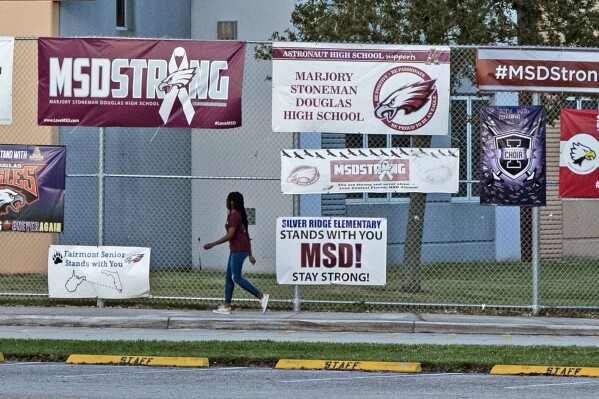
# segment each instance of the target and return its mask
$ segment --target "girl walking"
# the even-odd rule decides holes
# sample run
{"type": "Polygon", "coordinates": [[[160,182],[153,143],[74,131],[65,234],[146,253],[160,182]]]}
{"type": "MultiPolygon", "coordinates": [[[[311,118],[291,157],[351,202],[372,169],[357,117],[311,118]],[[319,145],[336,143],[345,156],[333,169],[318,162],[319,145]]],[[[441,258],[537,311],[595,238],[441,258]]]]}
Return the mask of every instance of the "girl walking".
{"type": "Polygon", "coordinates": [[[257,289],[247,280],[242,277],[242,267],[246,258],[249,258],[250,263],[253,265],[257,262],[252,253],[251,242],[248,231],[248,221],[244,203],[244,198],[242,194],[238,192],[232,192],[228,194],[226,201],[226,206],[228,210],[228,216],[225,225],[226,234],[218,240],[204,245],[204,249],[208,250],[218,245],[229,242],[230,251],[225,278],[225,297],[224,304],[213,310],[214,313],[223,314],[230,314],[232,297],[235,284],[239,286],[256,297],[259,301],[263,312],[267,309],[269,298],[269,294],[263,294],[257,289]]]}

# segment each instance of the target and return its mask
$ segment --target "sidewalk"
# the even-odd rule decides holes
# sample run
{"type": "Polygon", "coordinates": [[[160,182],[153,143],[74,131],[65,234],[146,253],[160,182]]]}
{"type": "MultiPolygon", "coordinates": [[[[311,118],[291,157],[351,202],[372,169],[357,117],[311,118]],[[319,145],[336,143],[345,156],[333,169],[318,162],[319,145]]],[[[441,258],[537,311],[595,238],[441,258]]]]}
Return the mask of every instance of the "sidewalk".
{"type": "Polygon", "coordinates": [[[477,334],[540,335],[569,336],[599,336],[599,319],[532,317],[477,316],[467,315],[395,313],[373,313],[265,312],[241,311],[226,315],[218,315],[209,311],[134,309],[82,307],[0,307],[0,326],[34,326],[108,328],[190,329],[217,330],[260,330],[283,331],[346,332],[477,334]]]}

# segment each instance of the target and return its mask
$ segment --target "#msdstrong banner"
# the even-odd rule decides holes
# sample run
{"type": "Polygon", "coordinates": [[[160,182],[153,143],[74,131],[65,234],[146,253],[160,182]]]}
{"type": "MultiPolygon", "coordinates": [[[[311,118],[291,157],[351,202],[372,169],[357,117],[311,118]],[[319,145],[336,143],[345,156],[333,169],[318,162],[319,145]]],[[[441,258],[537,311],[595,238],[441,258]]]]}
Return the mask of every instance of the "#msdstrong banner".
{"type": "Polygon", "coordinates": [[[389,148],[385,149],[373,148],[371,149],[329,149],[323,150],[285,149],[281,151],[281,191],[285,194],[291,194],[369,192],[395,192],[408,193],[412,192],[433,193],[457,193],[459,181],[459,148],[389,148]]]}
{"type": "Polygon", "coordinates": [[[0,145],[0,217],[2,231],[31,232],[48,232],[59,233],[63,231],[64,213],[65,169],[66,147],[59,146],[0,145]]]}
{"type": "Polygon", "coordinates": [[[12,98],[13,100],[12,89],[13,57],[14,51],[14,37],[0,37],[0,125],[8,125],[12,124],[12,98]]]}
{"type": "Polygon", "coordinates": [[[565,109],[561,110],[560,121],[560,157],[559,180],[559,197],[564,198],[599,198],[599,160],[596,156],[599,152],[599,111],[593,110],[573,110],[565,109]]]}
{"type": "Polygon", "coordinates": [[[211,129],[227,129],[241,126],[241,99],[245,45],[241,42],[228,41],[210,42],[174,40],[40,38],[38,42],[39,84],[38,109],[38,125],[61,126],[131,127],[185,127],[211,129]]]}
{"type": "Polygon", "coordinates": [[[279,217],[277,221],[276,256],[276,264],[277,280],[279,284],[308,285],[328,285],[332,284],[353,285],[386,285],[387,229],[387,220],[380,218],[326,218],[304,217],[279,217]]]}
{"type": "Polygon", "coordinates": [[[92,246],[72,246],[50,245],[48,255],[48,284],[49,298],[88,298],[123,299],[141,297],[146,297],[150,295],[149,273],[150,257],[150,248],[136,247],[92,246]]]}
{"type": "Polygon", "coordinates": [[[483,107],[480,112],[481,138],[481,166],[480,201],[481,205],[532,206],[544,206],[546,202],[546,191],[545,108],[538,106],[526,107],[483,107]]]}
{"type": "Polygon", "coordinates": [[[450,47],[436,46],[404,46],[355,44],[299,43],[273,43],[272,55],[273,59],[273,101],[272,126],[274,132],[334,132],[421,135],[448,135],[450,64],[450,47]]]}

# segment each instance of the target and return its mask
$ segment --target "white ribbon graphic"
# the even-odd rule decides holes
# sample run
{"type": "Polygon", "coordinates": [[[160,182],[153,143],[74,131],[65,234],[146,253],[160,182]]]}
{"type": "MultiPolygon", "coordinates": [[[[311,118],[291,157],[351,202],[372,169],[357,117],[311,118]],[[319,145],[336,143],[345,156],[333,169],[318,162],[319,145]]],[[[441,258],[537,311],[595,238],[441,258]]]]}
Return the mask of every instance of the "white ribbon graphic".
{"type": "Polygon", "coordinates": [[[380,164],[379,175],[378,179],[382,181],[386,174],[388,176],[389,180],[393,180],[393,175],[391,172],[392,167],[389,161],[382,161],[380,164]]]}
{"type": "Polygon", "coordinates": [[[189,64],[185,49],[181,47],[176,47],[173,52],[168,67],[168,75],[161,84],[159,89],[163,90],[166,94],[159,111],[159,113],[164,123],[169,119],[176,98],[178,97],[182,105],[188,124],[191,124],[195,111],[191,102],[188,90],[186,88],[194,75],[195,71],[189,68],[189,64]],[[181,59],[180,65],[177,65],[177,58],[181,59]]]}

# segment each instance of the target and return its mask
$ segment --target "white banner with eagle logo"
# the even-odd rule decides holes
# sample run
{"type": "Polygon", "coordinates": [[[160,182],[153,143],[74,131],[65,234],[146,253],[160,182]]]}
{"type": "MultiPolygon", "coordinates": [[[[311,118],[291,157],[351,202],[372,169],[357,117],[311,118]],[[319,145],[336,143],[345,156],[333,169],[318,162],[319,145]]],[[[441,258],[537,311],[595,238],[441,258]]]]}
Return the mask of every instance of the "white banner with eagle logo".
{"type": "Polygon", "coordinates": [[[427,135],[448,135],[450,88],[450,48],[443,46],[412,46],[326,43],[297,43],[281,42],[273,44],[272,56],[273,60],[272,127],[274,132],[328,132],[427,135]]]}
{"type": "Polygon", "coordinates": [[[49,298],[85,298],[124,299],[150,296],[149,272],[150,264],[150,248],[140,247],[87,246],[50,245],[48,255],[48,284],[49,298]]]}
{"type": "Polygon", "coordinates": [[[14,37],[0,37],[0,125],[8,125],[12,124],[12,81],[13,65],[14,43],[14,37]]]}
{"type": "Polygon", "coordinates": [[[283,194],[307,194],[373,192],[389,192],[408,193],[412,192],[429,193],[454,193],[458,192],[459,176],[459,148],[370,148],[368,149],[325,149],[319,150],[297,149],[281,149],[281,190],[283,194]]]}

